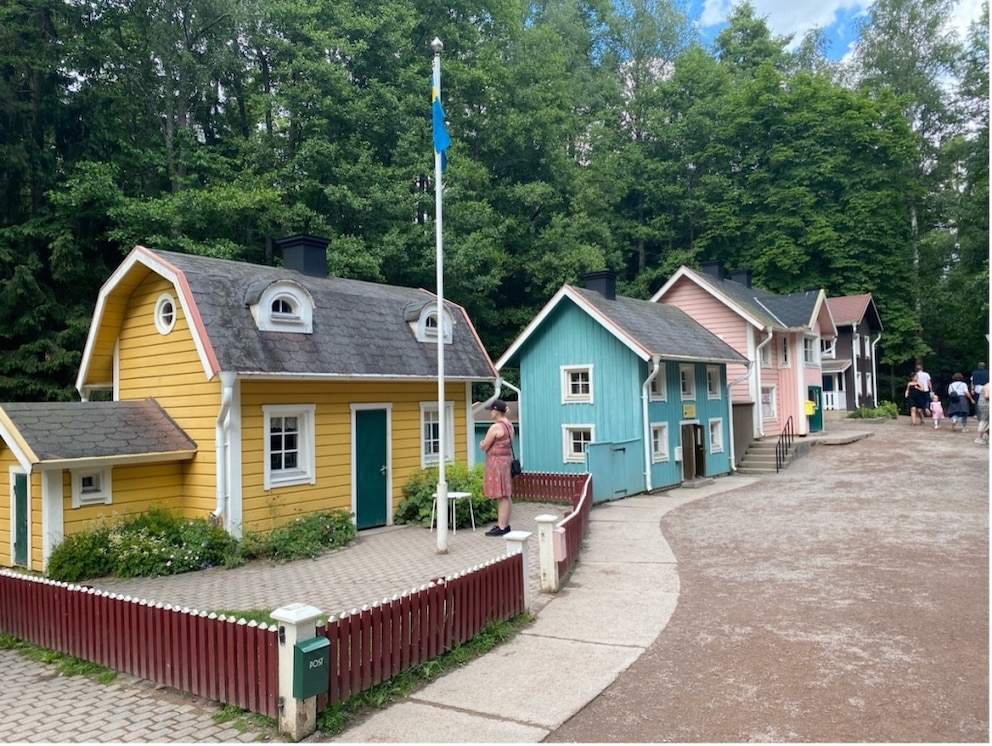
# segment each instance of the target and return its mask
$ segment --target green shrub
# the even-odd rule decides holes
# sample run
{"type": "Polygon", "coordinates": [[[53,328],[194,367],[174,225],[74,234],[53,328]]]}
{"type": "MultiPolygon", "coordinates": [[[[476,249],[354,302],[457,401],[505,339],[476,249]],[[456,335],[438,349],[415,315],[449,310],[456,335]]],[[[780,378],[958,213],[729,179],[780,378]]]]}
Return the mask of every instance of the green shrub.
{"type": "Polygon", "coordinates": [[[55,580],[73,582],[110,575],[121,577],[152,577],[176,574],[218,566],[233,567],[247,560],[264,557],[281,560],[316,557],[329,549],[346,545],[358,535],[351,514],[344,511],[327,511],[303,516],[266,534],[246,534],[240,542],[206,518],[186,519],[175,513],[159,507],[153,507],[144,512],[117,519],[113,522],[99,521],[79,533],[70,535],[54,548],[48,563],[47,576],[55,580]]]}
{"type": "Polygon", "coordinates": [[[47,575],[53,579],[69,583],[74,583],[90,578],[101,577],[111,574],[112,560],[110,552],[109,527],[98,521],[81,532],[67,536],[52,550],[47,565],[47,575]]]}
{"type": "Polygon", "coordinates": [[[848,418],[868,419],[897,416],[899,411],[898,405],[889,401],[882,401],[875,408],[860,407],[849,412],[848,418]]]}
{"type": "Polygon", "coordinates": [[[267,534],[250,533],[245,535],[241,543],[240,550],[243,560],[265,557],[281,561],[287,561],[304,558],[315,558],[329,549],[346,545],[357,536],[357,530],[350,513],[338,510],[314,513],[301,516],[290,522],[277,527],[267,534]]]}
{"type": "MultiPolygon", "coordinates": [[[[433,493],[437,490],[438,470],[435,466],[415,472],[403,488],[404,499],[400,502],[394,515],[394,521],[399,524],[412,523],[429,526],[433,501],[433,493]]],[[[449,492],[470,492],[476,523],[486,523],[496,519],[496,502],[483,496],[483,479],[484,467],[480,463],[469,469],[465,464],[456,463],[446,466],[445,474],[449,492]]],[[[460,528],[471,525],[469,507],[464,501],[458,501],[455,506],[455,526],[460,528]]]]}

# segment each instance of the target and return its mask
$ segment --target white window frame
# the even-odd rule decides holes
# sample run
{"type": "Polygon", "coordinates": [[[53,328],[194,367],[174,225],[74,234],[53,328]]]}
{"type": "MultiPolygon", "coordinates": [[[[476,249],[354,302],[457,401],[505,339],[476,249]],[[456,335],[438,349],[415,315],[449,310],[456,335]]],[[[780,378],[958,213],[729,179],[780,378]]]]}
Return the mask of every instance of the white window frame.
{"type": "Polygon", "coordinates": [[[782,343],[780,350],[779,367],[789,367],[789,348],[790,340],[788,335],[784,335],[781,339],[782,343]]]}
{"type": "Polygon", "coordinates": [[[315,483],[316,448],[315,443],[315,404],[287,404],[283,405],[263,405],[264,471],[264,489],[269,490],[281,487],[315,483]],[[283,418],[296,417],[298,438],[297,445],[297,467],[290,469],[273,470],[271,464],[272,451],[271,446],[271,421],[273,417],[283,418]]]}
{"type": "Polygon", "coordinates": [[[708,421],[708,433],[710,449],[710,453],[721,453],[724,451],[723,418],[710,418],[708,421]]]}
{"type": "Polygon", "coordinates": [[[175,299],[170,293],[162,293],[156,300],[154,312],[154,323],[157,331],[163,336],[167,335],[174,329],[178,313],[175,299]]]}
{"type": "Polygon", "coordinates": [[[561,376],[561,404],[582,403],[594,403],[594,394],[593,365],[589,365],[574,365],[560,366],[561,376]],[[572,392],[573,375],[585,373],[587,377],[588,392],[576,394],[572,392]]]}
{"type": "Polygon", "coordinates": [[[651,423],[652,449],[652,463],[668,462],[670,459],[669,436],[668,437],[669,429],[667,422],[660,422],[656,423],[651,423]]]}
{"type": "MultiPolygon", "coordinates": [[[[436,304],[427,304],[421,310],[416,325],[415,333],[418,341],[436,343],[438,334],[437,311],[436,304]]],[[[443,318],[443,342],[451,345],[453,337],[453,321],[445,308],[443,318]]]]}
{"type": "Polygon", "coordinates": [[[661,401],[663,402],[668,400],[667,392],[668,388],[667,383],[667,376],[666,363],[662,362],[658,364],[658,371],[655,377],[651,380],[649,396],[651,401],[661,401]]]}
{"type": "Polygon", "coordinates": [[[694,400],[696,397],[695,364],[679,364],[680,386],[681,400],[694,400]]]}
{"type": "Polygon", "coordinates": [[[573,449],[574,439],[574,434],[588,433],[588,440],[585,445],[591,444],[595,442],[595,429],[594,425],[588,424],[566,424],[562,426],[563,444],[563,463],[585,463],[586,459],[586,449],[578,452],[573,449]]]}
{"type": "Polygon", "coordinates": [[[769,343],[760,348],[760,361],[761,367],[766,368],[772,367],[772,345],[769,343]]]}
{"type": "Polygon", "coordinates": [[[105,468],[71,469],[72,508],[78,508],[89,505],[112,504],[112,490],[111,467],[103,467],[105,468]]]}
{"type": "Polygon", "coordinates": [[[777,418],[777,409],[776,405],[777,393],[775,385],[762,385],[759,398],[760,414],[762,420],[773,420],[777,418]],[[767,395],[767,408],[766,405],[766,393],[767,395]]]}
{"type": "Polygon", "coordinates": [[[706,365],[707,393],[709,399],[719,399],[721,396],[721,379],[719,366],[706,365]]]}
{"type": "MultiPolygon", "coordinates": [[[[425,468],[438,465],[439,461],[437,450],[432,446],[440,440],[432,432],[429,438],[427,430],[428,426],[436,427],[440,424],[438,416],[438,406],[436,402],[420,402],[420,435],[421,467],[425,468]]],[[[445,464],[454,462],[454,404],[450,401],[445,401],[445,464]]]]}
{"type": "Polygon", "coordinates": [[[250,307],[259,331],[272,331],[306,333],[312,333],[313,328],[312,319],[314,302],[309,292],[302,286],[295,282],[277,281],[265,288],[261,293],[257,303],[250,307]],[[288,305],[291,309],[290,313],[272,308],[277,303],[288,305]]]}
{"type": "Polygon", "coordinates": [[[805,366],[818,366],[820,362],[819,353],[819,347],[816,343],[817,338],[810,336],[803,336],[803,357],[805,366]]]}

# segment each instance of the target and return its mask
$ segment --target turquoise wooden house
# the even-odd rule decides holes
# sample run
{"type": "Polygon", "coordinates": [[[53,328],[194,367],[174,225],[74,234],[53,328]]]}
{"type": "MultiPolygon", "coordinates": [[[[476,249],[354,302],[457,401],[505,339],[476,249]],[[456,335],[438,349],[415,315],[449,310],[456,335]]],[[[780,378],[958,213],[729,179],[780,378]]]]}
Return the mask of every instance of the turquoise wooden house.
{"type": "Polygon", "coordinates": [[[586,289],[564,285],[510,346],[496,364],[497,370],[519,369],[520,383],[518,453],[526,471],[591,472],[596,502],[676,486],[688,480],[730,473],[734,460],[726,364],[746,364],[748,360],[677,307],[615,295],[615,274],[599,272],[585,275],[586,289]]]}

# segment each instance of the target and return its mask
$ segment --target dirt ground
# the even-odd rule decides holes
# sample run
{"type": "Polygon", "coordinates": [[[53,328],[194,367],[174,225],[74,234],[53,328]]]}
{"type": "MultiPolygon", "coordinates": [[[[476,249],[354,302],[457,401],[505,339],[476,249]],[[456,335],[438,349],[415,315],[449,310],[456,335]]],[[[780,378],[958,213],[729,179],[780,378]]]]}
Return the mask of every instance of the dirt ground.
{"type": "Polygon", "coordinates": [[[681,592],[675,613],[655,644],[602,694],[545,740],[551,742],[989,742],[989,447],[974,444],[974,422],[965,433],[909,425],[906,416],[897,420],[827,423],[831,433],[851,427],[874,434],[853,444],[817,446],[781,473],[744,487],[687,504],[666,515],[660,529],[677,558],[681,592]]]}

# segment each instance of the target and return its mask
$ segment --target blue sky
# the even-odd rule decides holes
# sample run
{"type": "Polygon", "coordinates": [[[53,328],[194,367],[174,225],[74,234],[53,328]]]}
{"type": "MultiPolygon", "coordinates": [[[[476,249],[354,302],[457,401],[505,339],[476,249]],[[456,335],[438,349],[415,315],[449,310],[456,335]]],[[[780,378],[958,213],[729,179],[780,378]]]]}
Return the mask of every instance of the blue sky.
{"type": "MultiPolygon", "coordinates": [[[[864,16],[871,5],[870,0],[751,0],[758,15],[763,17],[774,35],[794,34],[794,41],[798,41],[807,30],[819,26],[825,30],[831,43],[827,52],[829,57],[835,60],[843,58],[856,40],[856,23],[864,16]]],[[[712,39],[725,24],[726,19],[735,3],[731,0],[689,0],[691,14],[699,19],[703,40],[712,39]]],[[[980,16],[982,0],[957,0],[953,24],[961,39],[965,38],[968,24],[980,16]]]]}

